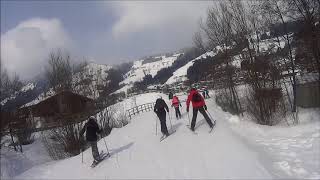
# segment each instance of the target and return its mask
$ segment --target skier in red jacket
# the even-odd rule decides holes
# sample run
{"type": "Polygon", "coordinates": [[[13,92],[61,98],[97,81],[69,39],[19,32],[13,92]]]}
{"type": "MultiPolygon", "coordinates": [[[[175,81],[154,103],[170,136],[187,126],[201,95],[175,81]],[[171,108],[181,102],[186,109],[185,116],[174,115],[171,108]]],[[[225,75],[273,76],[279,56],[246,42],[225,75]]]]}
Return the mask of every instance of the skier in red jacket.
{"type": "Polygon", "coordinates": [[[172,103],[172,107],[176,108],[175,109],[176,118],[179,119],[177,118],[181,118],[181,112],[180,114],[179,104],[181,106],[180,102],[177,96],[173,96],[172,103]]]}
{"type": "Polygon", "coordinates": [[[193,113],[193,115],[191,125],[191,130],[194,131],[195,123],[196,125],[196,120],[198,112],[199,110],[204,117],[211,129],[212,129],[214,125],[213,124],[207,113],[206,114],[207,107],[205,103],[204,99],[195,88],[192,88],[190,91],[186,104],[187,108],[187,112],[189,112],[189,109],[190,101],[192,101],[193,113]]]}

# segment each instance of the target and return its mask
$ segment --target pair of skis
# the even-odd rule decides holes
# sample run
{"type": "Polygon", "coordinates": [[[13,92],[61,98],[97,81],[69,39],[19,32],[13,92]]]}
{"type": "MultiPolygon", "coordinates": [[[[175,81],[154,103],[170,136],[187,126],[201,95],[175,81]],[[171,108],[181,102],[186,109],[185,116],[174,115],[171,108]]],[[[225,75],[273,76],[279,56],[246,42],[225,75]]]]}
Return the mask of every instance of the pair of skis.
{"type": "Polygon", "coordinates": [[[177,131],[175,130],[174,130],[170,133],[168,134],[170,135],[163,135],[160,139],[160,143],[162,141],[177,131]]]}
{"type": "Polygon", "coordinates": [[[106,153],[102,151],[101,150],[100,156],[100,160],[98,161],[94,160],[91,166],[89,167],[94,168],[95,167],[101,162],[108,157],[112,156],[111,155],[110,153],[106,153]]]}
{"type": "MultiPolygon", "coordinates": [[[[216,120],[214,120],[212,128],[209,128],[211,129],[207,132],[210,133],[213,131],[213,130],[216,124],[216,120]]],[[[191,130],[191,128],[189,124],[187,125],[186,125],[188,129],[194,133],[195,134],[199,134],[196,132],[191,130]]]]}

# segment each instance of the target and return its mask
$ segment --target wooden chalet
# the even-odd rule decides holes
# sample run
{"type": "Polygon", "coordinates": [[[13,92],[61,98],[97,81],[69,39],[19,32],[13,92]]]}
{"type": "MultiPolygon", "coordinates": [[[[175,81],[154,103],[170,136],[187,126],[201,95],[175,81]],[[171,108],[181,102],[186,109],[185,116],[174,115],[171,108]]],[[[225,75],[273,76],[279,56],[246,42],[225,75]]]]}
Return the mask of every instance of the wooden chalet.
{"type": "Polygon", "coordinates": [[[10,120],[9,128],[18,131],[26,128],[25,126],[28,124],[33,124],[32,131],[41,131],[54,128],[76,123],[81,122],[85,120],[90,116],[95,114],[100,111],[96,104],[94,100],[78,94],[74,93],[70,91],[62,91],[36,104],[18,109],[13,113],[15,117],[10,120]]]}

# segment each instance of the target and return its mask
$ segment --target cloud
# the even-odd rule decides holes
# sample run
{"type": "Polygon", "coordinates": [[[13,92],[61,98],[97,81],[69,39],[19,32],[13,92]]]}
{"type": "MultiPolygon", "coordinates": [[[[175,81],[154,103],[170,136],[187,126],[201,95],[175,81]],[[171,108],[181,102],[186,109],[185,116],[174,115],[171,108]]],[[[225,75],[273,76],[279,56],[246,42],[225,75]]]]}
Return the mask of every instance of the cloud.
{"type": "Polygon", "coordinates": [[[114,37],[119,38],[124,36],[126,37],[138,32],[148,31],[158,29],[168,29],[167,33],[171,29],[176,29],[176,31],[184,32],[186,31],[189,33],[196,31],[198,27],[198,21],[200,18],[205,16],[208,6],[212,5],[212,2],[204,1],[176,1],[172,2],[168,1],[121,1],[113,4],[113,8],[116,12],[119,18],[117,22],[113,26],[112,30],[114,37]]]}
{"type": "Polygon", "coordinates": [[[47,61],[47,58],[50,51],[58,48],[65,49],[71,48],[71,41],[61,22],[57,19],[32,18],[32,19],[27,20],[20,23],[15,27],[2,34],[1,35],[1,59],[5,68],[11,73],[16,72],[23,79],[27,79],[31,78],[39,73],[39,69],[43,68],[47,61]]]}

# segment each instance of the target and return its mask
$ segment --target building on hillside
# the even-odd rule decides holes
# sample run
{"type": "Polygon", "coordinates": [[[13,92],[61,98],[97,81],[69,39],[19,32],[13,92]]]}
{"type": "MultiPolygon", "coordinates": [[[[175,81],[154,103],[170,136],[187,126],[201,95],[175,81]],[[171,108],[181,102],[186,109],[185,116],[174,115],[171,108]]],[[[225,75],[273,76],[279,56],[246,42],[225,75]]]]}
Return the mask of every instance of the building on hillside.
{"type": "Polygon", "coordinates": [[[97,105],[94,100],[78,94],[74,93],[70,91],[62,91],[56,94],[41,101],[36,104],[24,107],[17,109],[14,113],[15,117],[10,122],[10,128],[17,130],[26,128],[26,126],[29,128],[36,129],[33,131],[39,131],[43,130],[75,123],[80,122],[86,120],[90,116],[96,114],[100,109],[97,105]],[[32,127],[29,126],[32,125],[32,127]]]}
{"type": "Polygon", "coordinates": [[[296,100],[297,106],[299,106],[305,108],[320,107],[320,84],[319,77],[318,73],[308,73],[310,74],[306,74],[299,76],[297,76],[296,97],[297,98],[296,100]]]}

